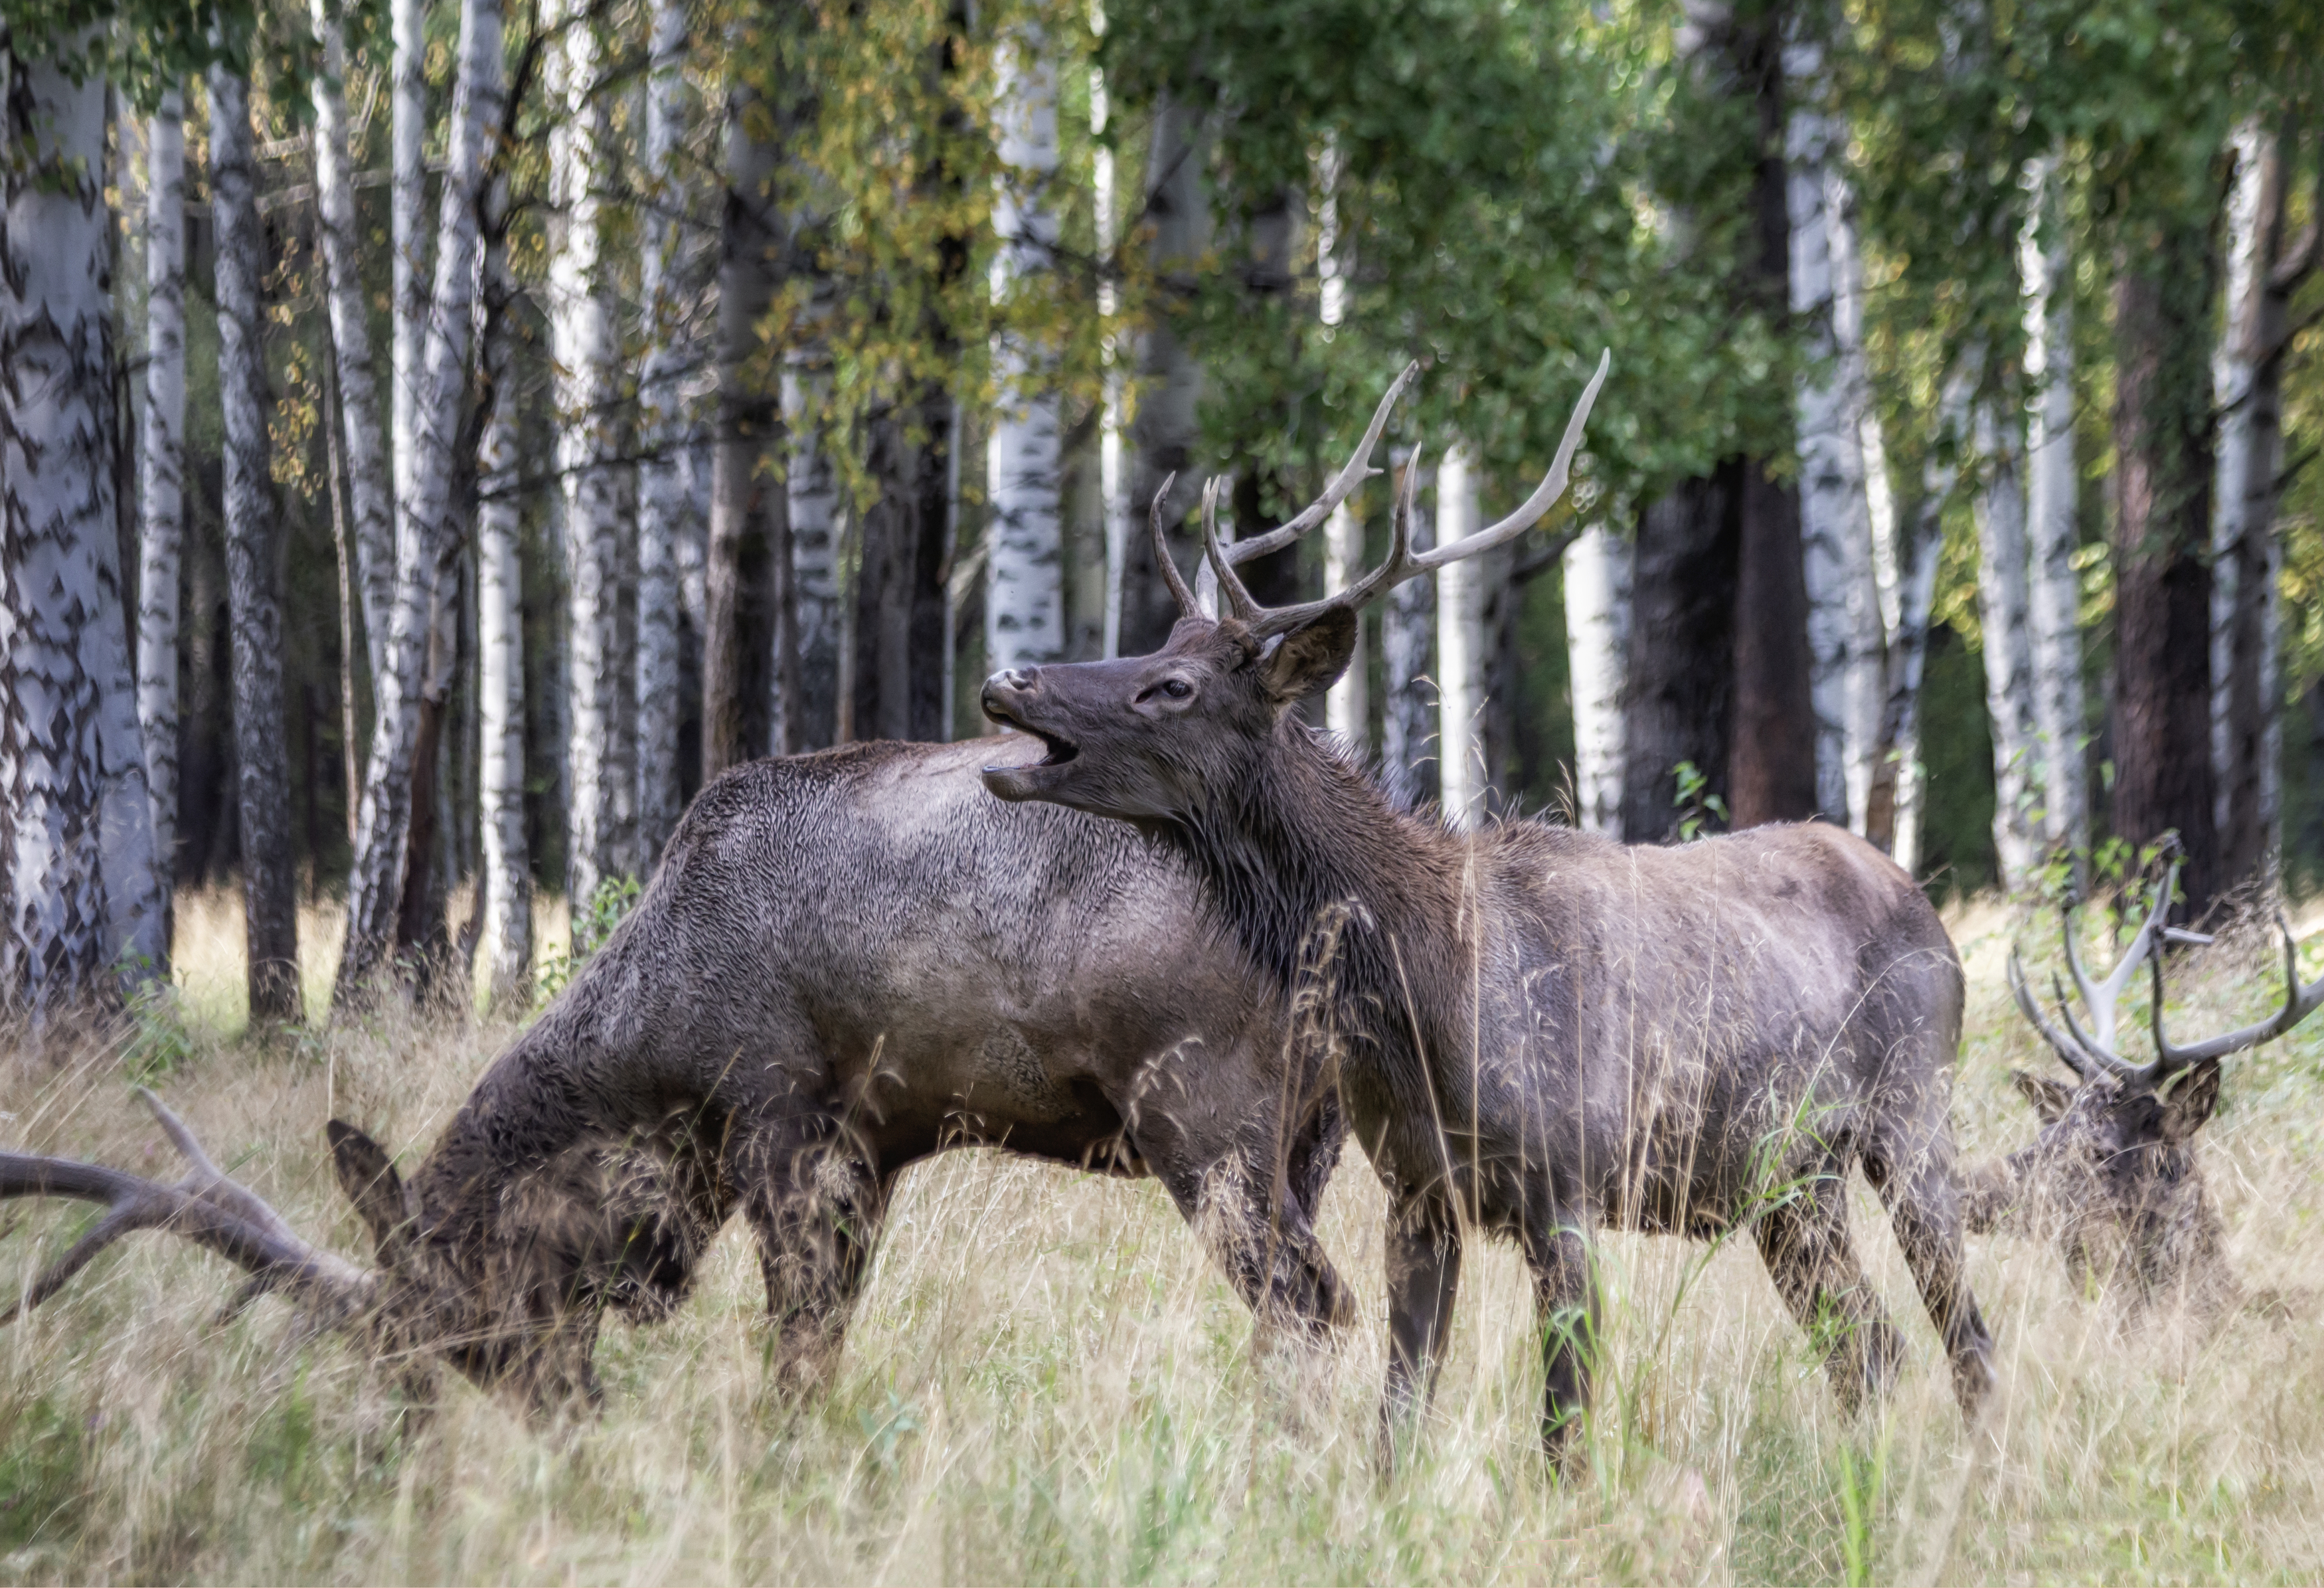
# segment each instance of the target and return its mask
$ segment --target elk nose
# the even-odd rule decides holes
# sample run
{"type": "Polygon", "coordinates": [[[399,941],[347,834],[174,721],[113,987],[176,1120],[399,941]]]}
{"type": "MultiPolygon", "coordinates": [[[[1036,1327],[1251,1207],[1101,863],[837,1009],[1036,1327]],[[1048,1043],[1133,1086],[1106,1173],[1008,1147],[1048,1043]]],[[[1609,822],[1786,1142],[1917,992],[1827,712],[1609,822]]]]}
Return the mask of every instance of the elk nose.
{"type": "Polygon", "coordinates": [[[1006,720],[1010,704],[1012,700],[1032,693],[1038,685],[1039,669],[1010,669],[1001,670],[989,677],[982,689],[982,705],[987,716],[997,720],[1006,720]]]}

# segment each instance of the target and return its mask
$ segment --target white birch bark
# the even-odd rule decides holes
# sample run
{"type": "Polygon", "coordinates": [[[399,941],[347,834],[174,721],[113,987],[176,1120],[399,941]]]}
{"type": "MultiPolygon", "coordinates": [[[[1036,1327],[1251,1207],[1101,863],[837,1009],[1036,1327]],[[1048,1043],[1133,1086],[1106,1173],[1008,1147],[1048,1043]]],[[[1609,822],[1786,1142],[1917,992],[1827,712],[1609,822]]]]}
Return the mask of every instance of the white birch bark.
{"type": "Polygon", "coordinates": [[[100,77],[75,84],[52,64],[0,51],[0,1006],[23,1010],[38,1029],[51,1015],[168,974],[168,915],[152,842],[152,814],[121,592],[114,471],[118,422],[112,382],[111,236],[104,189],[106,88],[100,77]]]}
{"type": "Polygon", "coordinates": [[[1834,211],[1846,208],[1845,180],[1837,164],[1845,130],[1821,106],[1824,88],[1821,45],[1794,41],[1784,47],[1786,88],[1797,95],[1786,128],[1790,308],[1805,330],[1806,366],[1793,396],[1800,470],[1801,526],[1807,615],[1818,808],[1828,819],[1849,822],[1849,685],[1857,675],[1855,606],[1864,598],[1850,584],[1869,559],[1856,554],[1856,542],[1869,540],[1863,508],[1862,463],[1849,381],[1853,371],[1840,345],[1832,236],[1834,211]]]}
{"type": "MultiPolygon", "coordinates": [[[[1060,403],[1047,355],[1019,332],[1004,331],[994,337],[992,355],[1001,405],[991,424],[987,454],[988,541],[985,632],[988,666],[996,670],[1057,661],[1064,654],[1063,559],[1059,470],[1060,403]]],[[[999,54],[996,115],[1000,159],[1005,170],[995,192],[994,224],[999,244],[991,269],[991,289],[996,309],[1003,310],[1020,283],[1052,267],[1058,232],[1050,193],[1058,168],[1056,75],[1041,32],[1026,25],[1002,42],[999,54]]]]}
{"type": "Polygon", "coordinates": [[[426,339],[429,312],[424,148],[426,135],[425,24],[427,0],[392,0],[391,128],[392,365],[392,485],[398,510],[412,485],[417,449],[426,339]]]}
{"type": "Polygon", "coordinates": [[[484,358],[493,406],[483,435],[476,524],[479,661],[480,827],[484,887],[483,940],[487,994],[492,1007],[521,1006],[526,996],[531,953],[530,858],[524,820],[524,712],[521,560],[521,501],[517,494],[521,458],[514,395],[512,337],[504,305],[509,294],[505,243],[496,240],[486,257],[486,292],[501,298],[503,312],[491,316],[484,358]]]}
{"type": "Polygon", "coordinates": [[[453,546],[452,458],[466,379],[480,252],[477,200],[503,110],[502,14],[497,0],[463,0],[455,97],[445,171],[410,492],[398,502],[397,578],[348,892],[346,939],[334,994],[335,1007],[349,1007],[368,996],[393,940],[410,812],[411,760],[436,579],[453,546]]]}
{"type": "MultiPolygon", "coordinates": [[[[1489,660],[1484,618],[1492,572],[1490,555],[1449,563],[1436,574],[1436,632],[1441,807],[1447,824],[1460,830],[1474,829],[1484,817],[1487,778],[1482,716],[1487,690],[1489,660]]],[[[1443,544],[1452,544],[1479,528],[1478,489],[1467,448],[1457,444],[1445,453],[1436,474],[1437,532],[1443,544]]]]}
{"type": "Polygon", "coordinates": [[[2025,882],[2040,856],[2038,756],[2032,702],[2031,654],[2026,588],[2026,551],[2020,432],[2012,416],[1997,412],[1993,402],[1980,402],[1974,419],[1977,450],[1986,472],[1974,505],[1979,544],[1979,607],[1996,789],[1993,833],[2000,884],[2013,891],[2025,882]]]}
{"type": "Polygon", "coordinates": [[[604,880],[622,874],[623,858],[618,793],[631,763],[621,741],[619,604],[622,523],[614,410],[620,374],[611,273],[604,256],[603,182],[615,153],[610,102],[597,88],[602,54],[588,9],[573,4],[560,11],[561,42],[549,57],[547,91],[564,114],[549,144],[552,200],[563,217],[563,237],[549,261],[549,310],[558,417],[558,463],[563,489],[568,605],[567,626],[568,894],[576,911],[586,907],[604,880]]]}
{"type": "Polygon", "coordinates": [[[1883,736],[1894,762],[1892,859],[1909,874],[1917,875],[1925,830],[1927,790],[1926,768],[1921,758],[1921,692],[1925,666],[1928,632],[1941,544],[1941,507],[1950,484],[1948,480],[1944,492],[1927,496],[1923,522],[1911,541],[1897,580],[1898,614],[1888,655],[1890,701],[1887,718],[1892,731],[1883,736]]]}
{"type": "MultiPolygon", "coordinates": [[[[1105,562],[1102,647],[1103,658],[1113,659],[1120,654],[1123,587],[1136,522],[1135,508],[1127,494],[1124,465],[1125,368],[1131,353],[1118,322],[1120,298],[1114,255],[1120,241],[1114,151],[1105,141],[1110,121],[1110,102],[1103,69],[1093,65],[1090,71],[1091,125],[1093,154],[1093,220],[1099,268],[1097,306],[1101,319],[1103,379],[1099,433],[1101,510],[1103,522],[1105,562]]],[[[1102,40],[1106,28],[1102,0],[1092,0],[1092,32],[1102,40]]]]}
{"type": "Polygon", "coordinates": [[[645,321],[645,348],[640,384],[641,417],[636,605],[635,753],[638,859],[643,868],[656,861],[679,815],[678,738],[679,593],[677,552],[687,509],[682,457],[692,429],[680,390],[684,369],[679,226],[687,191],[678,159],[687,109],[683,68],[687,38],[687,10],[678,0],[655,0],[645,109],[641,285],[645,321]]]}
{"type": "MultiPolygon", "coordinates": [[[[1438,713],[1434,687],[1428,678],[1434,653],[1438,575],[1427,575],[1398,585],[1383,601],[1380,625],[1384,691],[1380,774],[1389,796],[1402,809],[1417,809],[1435,792],[1439,780],[1431,766],[1438,713]]],[[[1436,544],[1434,508],[1435,468],[1416,456],[1401,460],[1391,475],[1401,500],[1404,469],[1418,466],[1422,471],[1408,532],[1414,551],[1429,549],[1436,544]]]]}
{"type": "Polygon", "coordinates": [[[1863,275],[1853,189],[1836,159],[1827,169],[1825,215],[1832,272],[1832,322],[1842,405],[1842,456],[1850,471],[1852,495],[1840,563],[1849,640],[1846,661],[1844,758],[1849,826],[1860,836],[1867,828],[1870,795],[1887,703],[1886,652],[1894,625],[1887,619],[1877,542],[1893,535],[1893,507],[1886,477],[1886,452],[1876,413],[1865,337],[1863,275]]]}
{"type": "MultiPolygon", "coordinates": [[[[1334,136],[1327,134],[1317,164],[1317,209],[1319,313],[1324,341],[1331,341],[1346,315],[1349,262],[1342,236],[1337,203],[1341,161],[1334,136]]],[[[1347,669],[1326,693],[1326,725],[1360,760],[1368,749],[1370,705],[1364,614],[1360,611],[1354,645],[1347,669]]],[[[1344,501],[1333,509],[1323,530],[1324,578],[1326,590],[1345,589],[1363,574],[1365,565],[1363,524],[1344,501]]]]}
{"type": "Polygon", "coordinates": [[[346,54],[338,0],[313,0],[312,21],[321,56],[313,87],[317,229],[344,429],[343,445],[353,547],[369,666],[375,679],[382,668],[387,612],[392,590],[393,488],[386,442],[382,430],[361,270],[362,240],[357,228],[350,160],[345,82],[346,54]]]}
{"type": "Polygon", "coordinates": [[[2078,473],[2074,451],[2071,257],[2058,203],[2056,162],[2052,158],[2031,162],[2027,181],[2032,203],[2019,241],[2027,378],[2026,522],[2033,708],[2039,755],[2044,837],[2078,856],[2087,854],[2090,839],[2082,745],[2084,712],[2079,629],[2080,582],[2072,559],[2077,542],[2078,473]]]}
{"type": "Polygon", "coordinates": [[[185,199],[182,94],[173,87],[149,122],[146,185],[147,355],[141,457],[139,622],[137,627],[137,702],[152,813],[152,836],[158,883],[166,900],[174,873],[178,786],[180,579],[183,522],[182,477],[185,400],[185,199]]]}
{"type": "Polygon", "coordinates": [[[836,743],[843,596],[839,553],[843,527],[838,480],[825,429],[829,408],[832,375],[822,347],[808,344],[787,354],[781,392],[788,461],[785,484],[790,528],[794,641],[798,685],[786,715],[793,752],[819,749],[836,743]]]}
{"type": "Polygon", "coordinates": [[[1584,829],[1620,837],[1624,744],[1623,688],[1630,631],[1630,548],[1602,522],[1590,525],[1569,545],[1563,555],[1563,577],[1575,746],[1575,823],[1584,829]]]}

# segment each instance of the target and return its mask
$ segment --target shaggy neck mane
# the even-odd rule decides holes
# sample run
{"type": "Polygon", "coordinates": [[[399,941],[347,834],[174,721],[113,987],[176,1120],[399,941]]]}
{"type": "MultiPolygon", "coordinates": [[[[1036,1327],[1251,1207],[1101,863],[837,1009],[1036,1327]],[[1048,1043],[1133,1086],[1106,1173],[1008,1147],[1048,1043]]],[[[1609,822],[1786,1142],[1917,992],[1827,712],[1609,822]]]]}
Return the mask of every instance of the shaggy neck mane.
{"type": "Polygon", "coordinates": [[[1428,1022],[1426,987],[1440,984],[1434,972],[1465,937],[1460,919],[1466,845],[1434,823],[1397,811],[1369,779],[1345,762],[1296,716],[1285,717],[1249,779],[1214,791],[1205,808],[1170,830],[1169,837],[1203,872],[1220,911],[1247,949],[1290,991],[1298,982],[1310,941],[1337,907],[1355,907],[1327,969],[1343,1010],[1368,1011],[1357,1019],[1380,1037],[1408,1032],[1407,998],[1428,1022]]]}

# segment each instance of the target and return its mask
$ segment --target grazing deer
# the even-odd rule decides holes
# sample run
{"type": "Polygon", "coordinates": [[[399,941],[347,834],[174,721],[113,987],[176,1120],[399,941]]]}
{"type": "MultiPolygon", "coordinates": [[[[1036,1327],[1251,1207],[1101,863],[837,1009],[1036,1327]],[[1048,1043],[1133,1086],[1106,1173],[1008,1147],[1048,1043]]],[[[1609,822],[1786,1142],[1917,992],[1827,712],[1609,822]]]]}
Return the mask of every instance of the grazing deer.
{"type": "MultiPolygon", "coordinates": [[[[1514,1236],[1531,1268],[1546,1359],[1544,1443],[1562,1454],[1587,1404],[1597,1310],[1591,1240],[1602,1225],[1705,1236],[1748,1223],[1778,1292],[1803,1326],[1836,1324],[1830,1365],[1844,1402],[1887,1386],[1904,1353],[1848,1242],[1845,1171],[1859,1162],[1884,1199],[1969,1412],[1991,1385],[1990,1341],[1963,1272],[1961,1209],[1946,1102],[1964,994],[1959,960],[1934,911],[1903,870],[1860,839],[1824,825],[1768,826],[1673,847],[1632,846],[1535,821],[1508,821],[1469,835],[1398,809],[1297,711],[1348,665],[1360,607],[1398,584],[1511,540],[1554,503],[1607,365],[1600,362],[1542,485],[1509,519],[1425,553],[1410,549],[1414,469],[1408,469],[1385,562],[1345,590],[1288,608],[1260,607],[1233,573],[1205,501],[1204,535],[1225,612],[1212,622],[1163,555],[1183,614],[1164,650],[1148,657],[1003,671],[983,687],[986,715],[1041,742],[1046,756],[991,766],[984,781],[1003,800],[1043,800],[1129,822],[1194,864],[1222,916],[1287,994],[1313,978],[1341,1043],[1340,1080],[1352,1126],[1389,1194],[1390,1349],[1385,1423],[1430,1393],[1453,1302],[1465,1226],[1514,1236]],[[1336,957],[1324,966],[1304,948],[1320,919],[1341,921],[1336,957]]],[[[1355,455],[1309,510],[1253,543],[1273,548],[1318,522],[1358,483],[1409,369],[1388,392],[1355,455]]]]}
{"type": "Polygon", "coordinates": [[[2183,1048],[2170,1041],[2163,1029],[2163,949],[2169,941],[2205,943],[2211,939],[2163,926],[2179,872],[2175,861],[2147,917],[2106,980],[2094,982],[2082,965],[2071,907],[2061,911],[2067,966],[2089,1021],[2086,1029],[2053,978],[2059,1022],[2046,1018],[2028,987],[2020,953],[2012,946],[2008,981],[2021,1011],[2077,1079],[2072,1086],[2015,1070],[2011,1079],[2039,1115],[2043,1128],[2033,1144],[1978,1172],[1969,1203],[1969,1228],[1979,1233],[2010,1225],[2057,1242],[2075,1283],[2125,1281],[2116,1291],[2133,1312],[2174,1298],[2206,1315],[2233,1305],[2241,1290],[2226,1260],[2221,1222],[2212,1204],[2194,1148],[2195,1132],[2210,1118],[2219,1096],[2222,1058],[2284,1035],[2324,1003],[2324,978],[2302,986],[2290,924],[2280,916],[2286,985],[2284,1007],[2268,1020],[2183,1048]],[[2116,1002],[2143,963],[2152,973],[2150,1024],[2156,1057],[2142,1065],[2117,1051],[2116,1002]]]}
{"type": "Polygon", "coordinates": [[[375,1263],[360,1266],[303,1242],[266,1203],[217,1172],[183,1126],[147,1096],[192,1171],[173,1186],[73,1160],[0,1153],[0,1198],[60,1195],[111,1209],[22,1298],[36,1306],[107,1244],[134,1229],[168,1229],[224,1255],[326,1324],[365,1324],[408,1349],[439,1352],[477,1381],[518,1389],[543,1408],[596,1392],[590,1360],[604,1308],[651,1318],[683,1297],[696,1259],[738,1205],[758,1240],[783,1382],[809,1388],[835,1354],[898,1173],[943,1147],[982,1143],[1102,1172],[1156,1175],[1260,1316],[1315,1335],[1349,1316],[1342,1285],[1314,1241],[1311,1215],[1339,1149],[1336,1095],[1305,1080],[1273,983],[1204,919],[1194,878],[1120,827],[1065,810],[997,805],[976,780],[994,746],[876,743],[738,767],[696,799],[636,908],[535,1024],[492,1065],[409,1182],[368,1135],[336,1120],[328,1130],[337,1177],[375,1237],[375,1263]]]}

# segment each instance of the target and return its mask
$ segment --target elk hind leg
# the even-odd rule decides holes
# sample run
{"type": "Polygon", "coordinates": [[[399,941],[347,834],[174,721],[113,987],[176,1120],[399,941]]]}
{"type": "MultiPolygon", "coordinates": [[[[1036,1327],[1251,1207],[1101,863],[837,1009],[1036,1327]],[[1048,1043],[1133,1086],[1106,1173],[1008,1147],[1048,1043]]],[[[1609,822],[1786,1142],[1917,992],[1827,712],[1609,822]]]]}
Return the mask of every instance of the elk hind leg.
{"type": "Polygon", "coordinates": [[[1824,1345],[1826,1365],[1844,1409],[1852,1415],[1867,1397],[1880,1398],[1893,1386],[1905,1354],[1903,1341],[1858,1262],[1847,1233],[1845,1167],[1836,1161],[1829,1162],[1791,1198],[1779,1203],[1758,1219],[1754,1230],[1761,1255],[1777,1291],[1804,1331],[1824,1345]]]}
{"type": "Polygon", "coordinates": [[[1577,1444],[1590,1404],[1599,1342],[1600,1306],[1589,1239],[1582,1226],[1571,1218],[1554,1214],[1537,1224],[1529,1221],[1523,1241],[1534,1283],[1536,1325],[1541,1335],[1545,1374],[1540,1437],[1545,1453],[1555,1465],[1564,1467],[1577,1444]]]}

